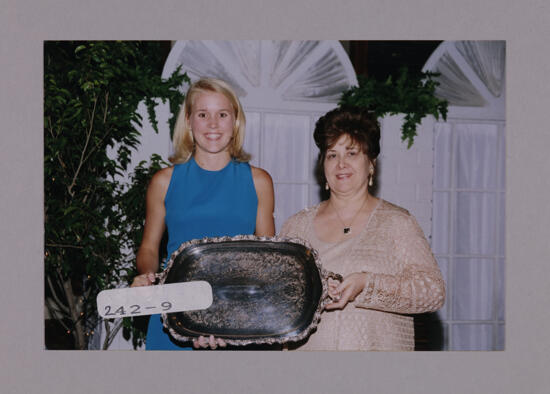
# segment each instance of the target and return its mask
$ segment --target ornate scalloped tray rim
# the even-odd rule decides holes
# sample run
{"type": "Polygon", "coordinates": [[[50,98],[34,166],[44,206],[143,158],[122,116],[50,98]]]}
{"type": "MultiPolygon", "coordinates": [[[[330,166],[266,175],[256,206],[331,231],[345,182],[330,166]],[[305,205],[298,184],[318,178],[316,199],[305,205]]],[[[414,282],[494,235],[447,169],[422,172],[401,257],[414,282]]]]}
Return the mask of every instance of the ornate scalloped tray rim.
{"type": "MultiPolygon", "coordinates": [[[[319,303],[316,307],[312,320],[308,327],[296,335],[289,337],[264,337],[240,339],[223,338],[227,344],[241,346],[253,344],[283,344],[290,341],[291,342],[299,341],[309,336],[319,323],[324,305],[324,300],[328,299],[328,287],[326,279],[331,273],[323,269],[319,261],[317,251],[306,241],[300,238],[295,238],[275,236],[271,237],[261,237],[253,235],[239,235],[231,237],[229,236],[219,237],[207,237],[200,239],[195,239],[182,243],[178,249],[173,252],[164,270],[159,277],[159,283],[164,284],[165,280],[177,257],[187,248],[197,245],[237,241],[249,241],[272,242],[282,243],[286,242],[298,244],[304,246],[311,252],[321,278],[322,288],[322,292],[319,303]]],[[[170,332],[170,335],[178,341],[185,342],[193,340],[196,337],[184,336],[180,334],[167,324],[168,318],[166,313],[161,314],[164,327],[170,332]]]]}

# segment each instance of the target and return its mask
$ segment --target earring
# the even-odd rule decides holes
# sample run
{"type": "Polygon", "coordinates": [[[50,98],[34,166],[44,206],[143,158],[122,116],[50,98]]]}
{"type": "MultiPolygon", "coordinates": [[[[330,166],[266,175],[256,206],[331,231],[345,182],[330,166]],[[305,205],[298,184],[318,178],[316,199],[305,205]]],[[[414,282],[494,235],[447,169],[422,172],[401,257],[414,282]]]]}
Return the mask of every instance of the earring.
{"type": "Polygon", "coordinates": [[[369,177],[368,186],[371,187],[373,186],[374,169],[374,168],[371,165],[369,173],[369,177]]]}
{"type": "Polygon", "coordinates": [[[325,186],[325,190],[328,190],[326,191],[330,190],[330,188],[328,182],[326,182],[325,186]]]}

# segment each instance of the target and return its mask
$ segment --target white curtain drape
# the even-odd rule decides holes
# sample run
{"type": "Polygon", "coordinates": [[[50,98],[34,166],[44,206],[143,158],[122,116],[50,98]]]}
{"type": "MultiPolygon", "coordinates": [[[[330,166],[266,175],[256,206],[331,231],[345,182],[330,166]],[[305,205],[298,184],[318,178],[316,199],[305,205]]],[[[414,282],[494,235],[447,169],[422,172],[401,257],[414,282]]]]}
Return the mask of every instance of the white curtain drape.
{"type": "MultiPolygon", "coordinates": [[[[444,308],[439,311],[439,315],[444,324],[447,350],[503,350],[504,346],[505,200],[505,119],[494,119],[493,113],[478,110],[471,116],[455,117],[444,123],[437,123],[435,127],[434,150],[433,236],[432,247],[447,283],[447,299],[444,308]]],[[[458,41],[446,43],[432,69],[441,73],[437,94],[449,101],[450,106],[495,108],[495,103],[504,104],[499,98],[503,95],[505,60],[505,41],[458,41]]]]}
{"type": "Polygon", "coordinates": [[[456,41],[452,47],[440,57],[433,71],[439,72],[441,75],[438,79],[441,85],[436,88],[436,94],[449,101],[450,105],[480,107],[485,106],[490,99],[484,91],[495,97],[501,96],[504,83],[505,57],[505,41],[456,41]]]}
{"type": "Polygon", "coordinates": [[[439,313],[442,320],[449,323],[449,350],[495,350],[503,340],[500,336],[504,332],[498,329],[504,322],[504,126],[486,123],[448,123],[435,125],[434,210],[432,247],[446,279],[448,293],[446,305],[439,313]]]}
{"type": "Polygon", "coordinates": [[[440,97],[445,99],[451,104],[457,106],[470,106],[479,107],[486,104],[484,99],[464,74],[460,67],[450,55],[444,54],[438,64],[437,70],[441,75],[438,79],[441,85],[436,88],[436,94],[440,97]]]}
{"type": "Polygon", "coordinates": [[[497,98],[501,95],[504,78],[505,60],[505,45],[504,41],[458,41],[455,46],[461,54],[492,94],[497,98]]]}

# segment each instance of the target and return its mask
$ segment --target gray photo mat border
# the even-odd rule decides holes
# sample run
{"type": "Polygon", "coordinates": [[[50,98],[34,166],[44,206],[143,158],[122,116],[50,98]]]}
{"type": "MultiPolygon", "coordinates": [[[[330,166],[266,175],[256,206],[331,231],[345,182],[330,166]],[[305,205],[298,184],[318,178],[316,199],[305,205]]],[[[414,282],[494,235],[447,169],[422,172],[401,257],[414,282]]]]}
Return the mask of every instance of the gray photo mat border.
{"type": "Polygon", "coordinates": [[[547,43],[550,8],[543,0],[526,3],[493,0],[486,2],[423,0],[414,5],[401,0],[388,4],[365,0],[305,2],[299,1],[260,2],[235,0],[230,5],[223,1],[199,2],[170,0],[136,6],[129,0],[114,3],[104,0],[78,5],[66,0],[35,2],[4,0],[0,20],[2,66],[0,111],[4,129],[0,136],[2,166],[0,219],[2,224],[0,248],[4,253],[3,271],[0,288],[4,318],[0,347],[2,393],[56,392],[60,393],[139,392],[339,392],[414,393],[434,392],[539,393],[550,381],[546,368],[550,360],[546,342],[549,316],[545,313],[549,296],[548,273],[550,210],[545,209],[550,193],[550,182],[544,174],[550,163],[546,150],[550,145],[546,117],[549,101],[546,91],[550,61],[547,43]],[[258,39],[503,39],[507,41],[507,198],[506,344],[503,352],[425,352],[403,353],[318,352],[212,352],[44,351],[43,308],[43,104],[42,78],[43,40],[66,39],[258,39]]]}

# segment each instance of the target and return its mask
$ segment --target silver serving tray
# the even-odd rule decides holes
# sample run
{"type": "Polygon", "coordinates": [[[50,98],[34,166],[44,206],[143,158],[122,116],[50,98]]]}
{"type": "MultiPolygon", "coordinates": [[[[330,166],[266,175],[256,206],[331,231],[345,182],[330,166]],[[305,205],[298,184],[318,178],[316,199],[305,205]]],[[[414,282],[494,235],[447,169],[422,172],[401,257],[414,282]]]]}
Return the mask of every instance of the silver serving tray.
{"type": "Polygon", "coordinates": [[[185,242],[171,256],[166,268],[160,275],[160,284],[175,283],[200,280],[210,283],[213,293],[213,302],[209,309],[162,314],[163,325],[174,339],[184,342],[200,336],[215,335],[231,345],[272,344],[303,340],[318,324],[324,304],[328,299],[327,277],[334,277],[341,280],[340,276],[323,270],[318,260],[317,252],[302,239],[274,237],[258,237],[250,235],[241,235],[232,237],[207,238],[185,242]]]}

